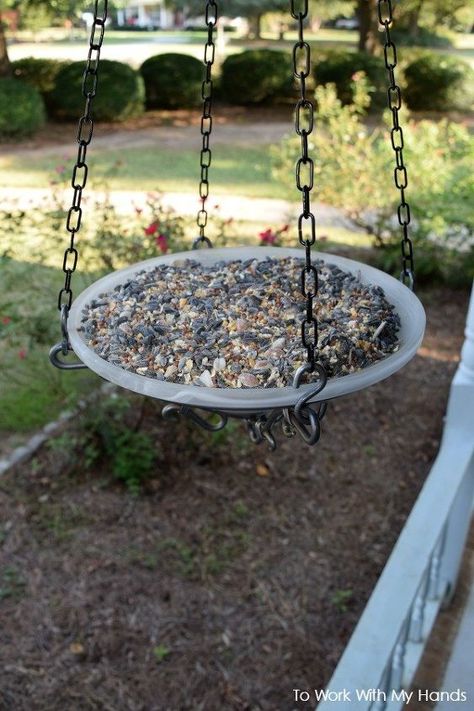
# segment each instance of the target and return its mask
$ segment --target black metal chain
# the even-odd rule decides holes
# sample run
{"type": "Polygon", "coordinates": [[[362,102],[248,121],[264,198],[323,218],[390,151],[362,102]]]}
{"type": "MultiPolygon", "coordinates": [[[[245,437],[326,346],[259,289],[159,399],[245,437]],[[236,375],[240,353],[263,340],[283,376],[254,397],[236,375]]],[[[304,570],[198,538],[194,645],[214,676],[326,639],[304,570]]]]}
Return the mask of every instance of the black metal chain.
{"type": "Polygon", "coordinates": [[[204,50],[204,56],[205,72],[201,92],[203,103],[203,109],[201,119],[202,148],[200,154],[200,166],[201,172],[199,188],[199,195],[201,202],[201,207],[198,212],[196,221],[199,228],[199,236],[194,240],[193,249],[205,245],[212,248],[212,242],[206,235],[206,228],[208,221],[208,213],[206,207],[207,200],[209,196],[209,169],[211,165],[212,155],[210,147],[210,140],[213,124],[212,111],[213,91],[212,68],[215,60],[216,48],[214,40],[214,32],[218,19],[218,6],[216,0],[207,0],[205,18],[208,31],[208,35],[204,50]]]}
{"type": "Polygon", "coordinates": [[[378,0],[378,19],[385,32],[384,53],[384,58],[389,80],[388,95],[388,105],[392,115],[392,128],[390,132],[392,146],[395,153],[396,165],[394,172],[394,180],[396,188],[400,191],[400,202],[397,209],[398,221],[402,229],[403,236],[401,241],[402,265],[401,280],[413,290],[414,284],[414,265],[413,244],[409,235],[409,225],[411,221],[410,207],[405,197],[405,191],[408,185],[408,176],[403,154],[404,146],[404,134],[399,122],[399,113],[402,103],[400,86],[396,83],[395,70],[398,62],[396,47],[392,39],[390,29],[393,23],[393,13],[391,0],[378,0]]]}
{"type": "Polygon", "coordinates": [[[314,372],[318,339],[318,324],[314,309],[314,301],[318,291],[318,272],[312,261],[311,248],[316,244],[316,221],[311,209],[311,191],[314,185],[314,161],[309,155],[309,138],[314,128],[314,105],[307,97],[307,80],[311,71],[311,46],[304,40],[304,24],[308,14],[308,0],[290,0],[291,15],[298,23],[298,38],[293,49],[293,68],[295,77],[299,80],[300,96],[296,104],[295,121],[295,130],[301,141],[301,156],[296,163],[296,186],[302,194],[302,211],[298,219],[298,230],[299,242],[306,250],[306,262],[301,274],[301,290],[306,302],[306,315],[301,327],[302,342],[307,354],[307,362],[310,372],[314,372]]]}
{"type": "MultiPolygon", "coordinates": [[[[59,292],[58,299],[58,308],[61,312],[63,328],[63,336],[66,327],[67,317],[72,303],[73,295],[71,284],[72,276],[76,269],[78,260],[78,253],[75,243],[75,238],[81,227],[82,215],[82,194],[87,182],[88,172],[88,167],[86,162],[87,150],[92,138],[94,123],[92,115],[92,107],[97,91],[100,54],[103,42],[108,8],[108,0],[95,0],[94,7],[94,19],[91,29],[88,54],[82,82],[82,93],[85,99],[84,113],[79,120],[77,132],[78,153],[73,170],[71,183],[73,190],[72,203],[68,211],[66,222],[66,228],[70,235],[70,243],[65,251],[62,266],[65,277],[64,285],[59,292]]],[[[67,343],[62,349],[66,356],[67,343]]],[[[65,339],[67,340],[67,329],[65,339]]]]}

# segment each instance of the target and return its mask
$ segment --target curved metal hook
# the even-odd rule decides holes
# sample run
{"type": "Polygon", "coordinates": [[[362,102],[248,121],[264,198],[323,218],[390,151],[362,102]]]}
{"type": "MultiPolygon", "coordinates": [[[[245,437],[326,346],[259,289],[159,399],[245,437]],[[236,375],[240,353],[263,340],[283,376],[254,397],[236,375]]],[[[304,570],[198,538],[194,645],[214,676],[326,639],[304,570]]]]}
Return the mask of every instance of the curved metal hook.
{"type": "Polygon", "coordinates": [[[180,416],[184,416],[190,419],[204,429],[211,432],[217,432],[223,430],[227,424],[229,418],[225,415],[217,412],[212,412],[211,415],[218,415],[219,421],[215,424],[201,416],[192,408],[185,405],[181,406],[176,404],[167,404],[162,411],[162,416],[166,419],[176,419],[180,416]]]}
{"type": "Polygon", "coordinates": [[[205,244],[207,248],[213,248],[212,242],[211,241],[208,237],[204,236],[198,236],[193,242],[192,249],[195,250],[199,249],[203,244],[205,244]]]}
{"type": "Polygon", "coordinates": [[[62,353],[63,356],[67,355],[68,352],[72,352],[72,349],[68,347],[66,353],[64,351],[64,341],[56,344],[50,349],[49,354],[49,359],[52,365],[59,369],[64,370],[72,370],[87,369],[88,366],[81,362],[75,363],[68,363],[59,358],[59,353],[62,353]]]}
{"type": "Polygon", "coordinates": [[[301,383],[302,376],[307,372],[312,372],[317,371],[319,376],[318,383],[305,394],[298,399],[294,407],[294,411],[297,418],[304,423],[305,419],[308,420],[308,415],[302,411],[305,409],[310,410],[307,406],[310,401],[322,391],[326,385],[327,381],[327,375],[323,366],[319,364],[315,364],[313,368],[310,363],[306,363],[299,368],[296,373],[294,379],[293,385],[297,390],[301,383]]]}
{"type": "Polygon", "coordinates": [[[318,413],[308,407],[303,419],[299,417],[294,411],[289,411],[289,418],[291,425],[306,443],[310,446],[314,446],[319,441],[321,434],[320,417],[318,413]]]}
{"type": "Polygon", "coordinates": [[[249,437],[252,443],[258,445],[262,443],[263,437],[259,426],[257,421],[250,419],[246,420],[249,437]]]}

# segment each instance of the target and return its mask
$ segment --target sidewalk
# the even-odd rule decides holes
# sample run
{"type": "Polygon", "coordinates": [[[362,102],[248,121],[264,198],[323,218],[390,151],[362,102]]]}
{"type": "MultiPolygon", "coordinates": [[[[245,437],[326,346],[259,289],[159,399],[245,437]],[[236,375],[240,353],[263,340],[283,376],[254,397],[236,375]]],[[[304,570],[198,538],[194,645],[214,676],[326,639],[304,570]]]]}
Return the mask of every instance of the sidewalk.
{"type": "MultiPolygon", "coordinates": [[[[210,203],[210,211],[214,204],[219,204],[219,215],[226,219],[233,218],[237,220],[259,222],[271,224],[293,222],[300,208],[299,204],[277,199],[250,198],[232,195],[217,195],[210,203]]],[[[30,188],[0,188],[0,204],[4,207],[11,206],[30,207],[44,204],[50,196],[50,191],[46,189],[30,188]]],[[[110,195],[111,201],[119,213],[128,214],[145,204],[148,193],[141,191],[112,191],[110,195]]],[[[163,202],[182,215],[195,215],[200,205],[199,196],[188,193],[163,193],[163,202]]],[[[343,227],[355,231],[354,227],[341,213],[338,209],[320,203],[313,205],[319,226],[343,227]]],[[[69,203],[71,191],[68,187],[64,192],[64,207],[69,203]]],[[[91,197],[90,192],[84,199],[85,205],[91,197]]],[[[96,191],[93,195],[94,199],[102,194],[96,191]]]]}

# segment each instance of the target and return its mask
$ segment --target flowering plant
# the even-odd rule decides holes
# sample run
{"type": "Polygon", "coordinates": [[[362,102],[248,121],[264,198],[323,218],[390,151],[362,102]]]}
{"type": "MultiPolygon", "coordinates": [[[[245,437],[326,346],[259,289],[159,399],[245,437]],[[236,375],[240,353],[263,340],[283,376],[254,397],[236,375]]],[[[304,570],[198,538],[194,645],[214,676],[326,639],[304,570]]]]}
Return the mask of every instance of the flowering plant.
{"type": "Polygon", "coordinates": [[[287,224],[277,229],[269,228],[259,233],[260,243],[263,246],[281,246],[282,237],[287,233],[289,229],[289,225],[287,224]]]}

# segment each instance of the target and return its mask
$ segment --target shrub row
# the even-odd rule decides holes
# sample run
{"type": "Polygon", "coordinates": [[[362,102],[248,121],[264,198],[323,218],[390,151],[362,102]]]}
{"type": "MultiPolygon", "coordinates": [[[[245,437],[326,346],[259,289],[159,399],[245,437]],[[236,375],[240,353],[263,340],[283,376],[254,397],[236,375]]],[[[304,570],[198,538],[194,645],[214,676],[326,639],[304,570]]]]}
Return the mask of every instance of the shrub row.
{"type": "Polygon", "coordinates": [[[35,132],[44,124],[46,115],[43,99],[36,88],[11,78],[0,78],[0,139],[23,138],[31,135],[35,132]]]}
{"type": "MultiPolygon", "coordinates": [[[[185,55],[172,53],[154,56],[145,61],[138,72],[123,63],[106,60],[101,61],[99,80],[100,89],[94,101],[94,116],[101,121],[121,121],[141,114],[145,108],[188,108],[197,106],[202,102],[201,87],[204,66],[198,59],[185,55]]],[[[22,136],[30,134],[43,123],[46,109],[51,116],[64,120],[76,120],[83,112],[84,98],[82,94],[84,63],[28,58],[13,63],[13,79],[0,81],[0,136],[22,136]]],[[[223,63],[217,90],[218,97],[231,104],[259,104],[265,102],[287,102],[294,94],[291,54],[279,50],[260,49],[229,56],[223,63]]],[[[465,63],[452,57],[429,52],[418,53],[404,68],[404,100],[410,109],[442,111],[471,108],[474,91],[473,70],[465,63]]],[[[353,75],[364,71],[372,88],[372,107],[376,110],[385,106],[387,98],[387,78],[383,59],[358,52],[332,50],[321,53],[316,60],[313,81],[320,84],[335,83],[339,98],[346,104],[352,102],[353,75]]],[[[89,80],[86,90],[93,86],[89,80]]]]}

